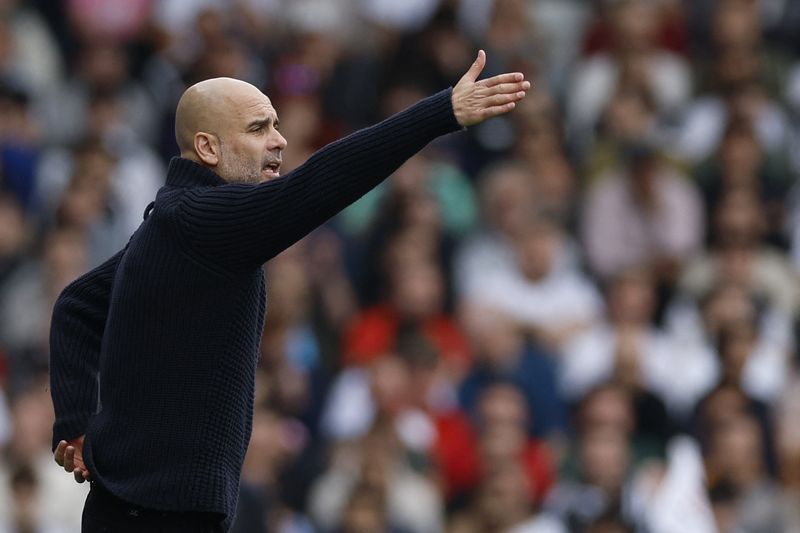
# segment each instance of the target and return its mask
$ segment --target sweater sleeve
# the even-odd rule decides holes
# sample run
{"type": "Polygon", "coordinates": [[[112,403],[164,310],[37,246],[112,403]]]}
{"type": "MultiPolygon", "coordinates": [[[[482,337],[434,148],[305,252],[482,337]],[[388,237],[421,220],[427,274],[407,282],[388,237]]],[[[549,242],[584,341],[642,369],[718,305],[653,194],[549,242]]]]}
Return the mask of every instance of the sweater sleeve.
{"type": "Polygon", "coordinates": [[[111,291],[116,270],[124,251],[120,251],[106,262],[77,279],[66,287],[55,302],[50,329],[50,388],[55,411],[55,421],[53,431],[53,449],[62,440],[70,440],[85,433],[89,417],[96,411],[97,399],[97,381],[100,350],[109,307],[111,291]]]}
{"type": "Polygon", "coordinates": [[[247,268],[260,265],[287,248],[366,193],[397,169],[400,165],[437,137],[460,129],[452,110],[451,88],[421,101],[407,109],[375,125],[356,132],[323,148],[311,156],[302,166],[283,176],[258,185],[232,184],[192,189],[184,194],[178,207],[180,225],[189,241],[201,256],[224,262],[230,266],[247,268]]]}

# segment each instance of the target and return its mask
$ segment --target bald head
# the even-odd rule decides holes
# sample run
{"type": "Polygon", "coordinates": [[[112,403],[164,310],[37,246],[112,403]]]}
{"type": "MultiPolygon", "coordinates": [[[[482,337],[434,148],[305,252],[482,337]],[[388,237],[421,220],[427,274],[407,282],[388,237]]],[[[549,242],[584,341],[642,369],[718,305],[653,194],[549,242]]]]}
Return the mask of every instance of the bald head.
{"type": "Polygon", "coordinates": [[[181,97],[176,110],[175,129],[176,139],[182,156],[209,167],[226,180],[233,182],[261,182],[278,175],[282,150],[286,147],[286,142],[277,130],[278,121],[276,112],[267,96],[254,86],[246,82],[230,78],[215,78],[202,81],[188,88],[181,97]]]}

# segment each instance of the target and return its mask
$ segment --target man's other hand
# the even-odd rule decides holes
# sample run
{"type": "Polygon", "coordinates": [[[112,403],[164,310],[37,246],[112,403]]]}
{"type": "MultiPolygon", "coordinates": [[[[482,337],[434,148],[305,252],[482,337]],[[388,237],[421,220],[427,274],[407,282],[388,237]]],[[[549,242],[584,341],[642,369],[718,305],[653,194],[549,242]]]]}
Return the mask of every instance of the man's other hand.
{"type": "Polygon", "coordinates": [[[83,451],[84,435],[68,441],[60,441],[55,451],[54,456],[56,463],[60,466],[64,468],[64,470],[73,474],[76,481],[80,483],[90,479],[90,474],[85,465],[83,458],[83,451]]]}
{"type": "Polygon", "coordinates": [[[476,60],[470,68],[455,86],[452,93],[452,101],[453,109],[456,119],[461,126],[465,127],[478,124],[488,119],[508,112],[515,108],[516,102],[524,98],[531,82],[525,81],[523,73],[508,73],[495,76],[484,80],[476,81],[486,65],[486,53],[480,49],[476,60]]]}

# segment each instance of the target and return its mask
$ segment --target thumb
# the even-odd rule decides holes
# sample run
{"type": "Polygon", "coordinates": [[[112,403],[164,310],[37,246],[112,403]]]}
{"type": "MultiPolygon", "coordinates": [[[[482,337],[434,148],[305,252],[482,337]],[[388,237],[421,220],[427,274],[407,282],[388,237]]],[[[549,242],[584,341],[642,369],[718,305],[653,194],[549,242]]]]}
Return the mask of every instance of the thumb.
{"type": "Polygon", "coordinates": [[[479,50],[478,55],[476,59],[467,72],[464,76],[464,78],[472,82],[475,82],[483,70],[485,66],[486,62],[486,55],[484,50],[479,50]]]}

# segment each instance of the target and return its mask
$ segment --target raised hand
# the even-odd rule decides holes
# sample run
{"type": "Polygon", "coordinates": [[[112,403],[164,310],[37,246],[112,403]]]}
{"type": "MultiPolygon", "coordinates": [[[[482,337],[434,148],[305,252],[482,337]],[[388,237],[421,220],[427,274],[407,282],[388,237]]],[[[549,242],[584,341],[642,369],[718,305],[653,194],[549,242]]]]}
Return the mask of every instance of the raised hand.
{"type": "Polygon", "coordinates": [[[474,63],[455,86],[452,93],[452,104],[456,119],[461,126],[465,127],[475,125],[488,119],[508,112],[514,109],[516,102],[525,97],[527,91],[530,87],[530,82],[525,81],[523,73],[508,73],[495,76],[484,80],[476,81],[486,64],[486,53],[481,49],[474,63]]]}
{"type": "Polygon", "coordinates": [[[74,475],[75,480],[79,483],[89,480],[90,474],[83,460],[82,453],[83,447],[84,435],[68,441],[60,441],[54,453],[54,457],[57,464],[74,475]]]}

